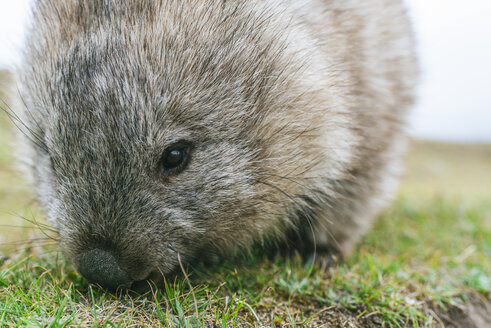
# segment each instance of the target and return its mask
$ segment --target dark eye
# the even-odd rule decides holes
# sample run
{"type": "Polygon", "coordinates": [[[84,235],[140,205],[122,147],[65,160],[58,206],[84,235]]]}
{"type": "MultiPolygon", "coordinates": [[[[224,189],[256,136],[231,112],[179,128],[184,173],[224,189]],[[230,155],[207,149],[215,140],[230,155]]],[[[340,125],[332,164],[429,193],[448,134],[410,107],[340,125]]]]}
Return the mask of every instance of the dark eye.
{"type": "Polygon", "coordinates": [[[190,147],[189,143],[180,141],[170,146],[165,150],[163,155],[160,161],[160,173],[165,176],[172,174],[176,174],[184,169],[189,160],[190,147]]]}

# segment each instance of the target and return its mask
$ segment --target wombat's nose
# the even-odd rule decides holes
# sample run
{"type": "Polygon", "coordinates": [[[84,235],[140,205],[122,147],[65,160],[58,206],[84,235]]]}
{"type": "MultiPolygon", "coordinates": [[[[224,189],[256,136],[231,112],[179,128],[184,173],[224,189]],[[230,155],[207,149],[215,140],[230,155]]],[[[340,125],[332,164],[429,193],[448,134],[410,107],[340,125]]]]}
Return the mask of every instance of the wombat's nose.
{"type": "Polygon", "coordinates": [[[132,281],[129,276],[121,267],[114,256],[108,252],[100,249],[93,249],[88,252],[83,254],[79,263],[79,269],[81,274],[88,280],[93,283],[96,283],[107,289],[116,290],[118,287],[129,286],[132,281]]]}

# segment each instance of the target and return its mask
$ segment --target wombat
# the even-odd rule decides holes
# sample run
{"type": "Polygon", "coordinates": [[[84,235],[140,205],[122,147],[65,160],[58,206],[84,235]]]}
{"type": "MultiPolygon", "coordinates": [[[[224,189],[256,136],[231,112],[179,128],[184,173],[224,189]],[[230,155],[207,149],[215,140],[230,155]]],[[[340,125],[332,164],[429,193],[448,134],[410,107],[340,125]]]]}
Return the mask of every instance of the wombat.
{"type": "Polygon", "coordinates": [[[250,249],[252,244],[269,245],[268,241],[286,241],[293,230],[305,249],[348,254],[395,189],[405,143],[405,117],[412,101],[417,72],[409,23],[401,0],[252,0],[244,1],[206,0],[36,0],[19,76],[20,92],[24,104],[19,112],[28,130],[26,154],[39,199],[49,219],[58,230],[61,248],[81,275],[105,288],[131,287],[171,273],[184,264],[250,249]]]}

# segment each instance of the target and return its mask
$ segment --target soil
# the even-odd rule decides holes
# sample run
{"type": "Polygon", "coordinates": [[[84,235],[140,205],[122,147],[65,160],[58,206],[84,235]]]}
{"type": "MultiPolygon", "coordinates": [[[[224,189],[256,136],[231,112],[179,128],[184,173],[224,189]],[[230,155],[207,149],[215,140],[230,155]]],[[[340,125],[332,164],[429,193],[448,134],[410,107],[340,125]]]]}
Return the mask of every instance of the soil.
{"type": "Polygon", "coordinates": [[[482,295],[476,294],[467,294],[467,301],[462,306],[448,305],[446,311],[440,307],[433,307],[433,312],[438,317],[434,318],[441,324],[435,327],[456,328],[491,328],[491,300],[482,295]]]}
{"type": "MultiPolygon", "coordinates": [[[[293,304],[289,303],[289,310],[292,314],[298,310],[304,313],[305,317],[313,316],[312,320],[306,324],[297,321],[295,325],[289,320],[272,323],[275,310],[272,311],[266,307],[262,310],[257,308],[257,316],[264,326],[259,325],[255,317],[246,315],[249,320],[238,323],[237,327],[295,327],[350,328],[378,328],[383,327],[383,322],[381,317],[376,314],[363,313],[363,309],[350,310],[336,306],[322,309],[320,308],[304,307],[299,304],[293,304]]],[[[447,305],[443,308],[430,302],[426,305],[425,314],[428,319],[418,322],[418,327],[439,328],[491,328],[491,300],[482,295],[475,293],[466,295],[466,301],[458,305],[447,305]]],[[[415,327],[413,322],[401,323],[401,327],[415,327]]],[[[283,305],[278,305],[277,309],[279,313],[285,313],[287,309],[282,309],[283,305]]]]}

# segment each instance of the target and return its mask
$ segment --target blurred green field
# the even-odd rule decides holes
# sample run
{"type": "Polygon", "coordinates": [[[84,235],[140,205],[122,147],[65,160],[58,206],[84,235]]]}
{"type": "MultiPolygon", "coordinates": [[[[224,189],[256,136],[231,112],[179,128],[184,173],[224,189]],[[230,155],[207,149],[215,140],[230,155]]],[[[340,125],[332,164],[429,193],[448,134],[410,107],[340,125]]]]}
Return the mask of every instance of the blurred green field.
{"type": "MultiPolygon", "coordinates": [[[[148,298],[118,297],[90,286],[74,272],[58,253],[33,252],[25,246],[34,245],[25,240],[40,234],[21,227],[32,225],[21,217],[42,219],[30,189],[16,171],[14,158],[15,134],[5,113],[0,113],[0,250],[7,257],[0,261],[0,326],[156,326],[175,327],[179,326],[222,327],[239,326],[318,327],[328,323],[333,327],[438,327],[453,323],[455,327],[486,327],[491,309],[491,166],[491,144],[452,144],[412,140],[407,159],[407,170],[402,180],[399,195],[391,206],[385,211],[355,252],[347,261],[326,271],[317,266],[306,266],[298,259],[277,259],[271,263],[259,256],[239,265],[228,262],[210,271],[191,273],[191,279],[176,278],[148,298]],[[476,298],[480,300],[477,305],[469,301],[476,298]],[[471,321],[466,321],[470,315],[474,316],[471,321]]],[[[0,99],[6,99],[0,88],[0,99]]],[[[9,81],[0,74],[0,81],[9,81]]]]}
{"type": "Polygon", "coordinates": [[[406,173],[401,186],[401,194],[419,194],[423,196],[440,195],[472,200],[491,200],[491,144],[458,144],[418,141],[412,141],[406,165],[406,173]]]}
{"type": "MultiPolygon", "coordinates": [[[[33,214],[37,209],[31,190],[22,178],[22,174],[18,168],[16,161],[16,156],[15,131],[11,122],[5,112],[0,110],[0,251],[16,250],[17,245],[22,246],[22,241],[26,240],[29,235],[29,231],[21,227],[32,225],[21,218],[26,217],[33,218],[38,216],[33,214]]],[[[8,87],[12,88],[11,81],[6,72],[0,71],[0,108],[4,108],[8,105],[3,102],[10,102],[5,91],[8,87]]]]}

